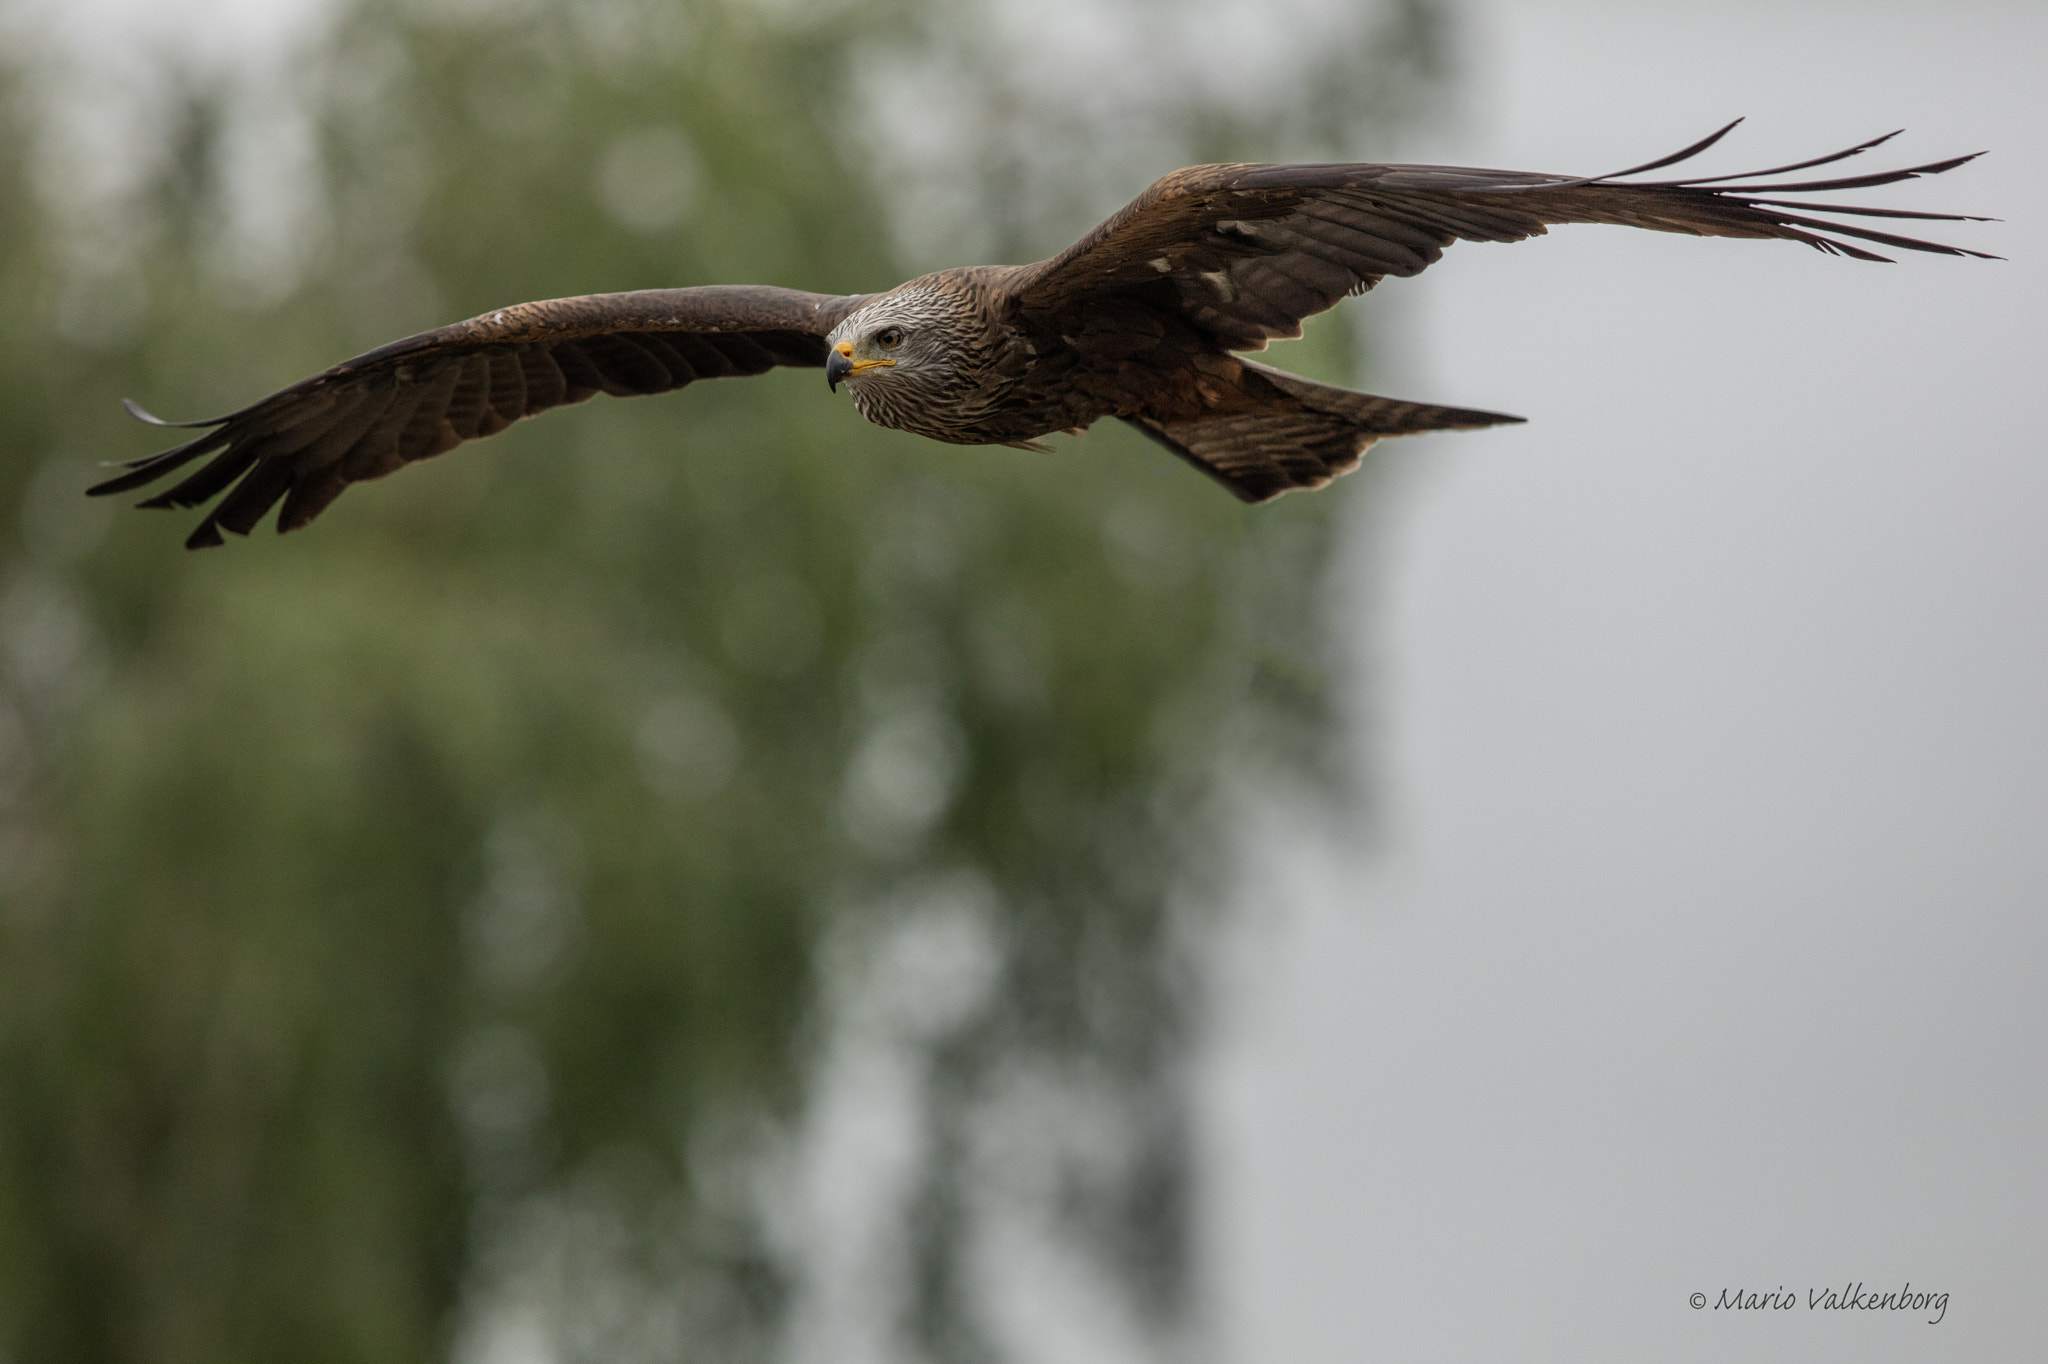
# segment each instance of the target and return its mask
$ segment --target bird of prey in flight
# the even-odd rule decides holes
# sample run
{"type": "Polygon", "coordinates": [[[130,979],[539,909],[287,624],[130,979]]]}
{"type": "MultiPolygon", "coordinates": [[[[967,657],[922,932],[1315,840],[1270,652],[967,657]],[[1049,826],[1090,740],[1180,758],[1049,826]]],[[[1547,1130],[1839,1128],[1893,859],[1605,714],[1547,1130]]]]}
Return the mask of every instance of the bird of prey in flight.
{"type": "Polygon", "coordinates": [[[1735,123],[1678,152],[1613,175],[1584,177],[1431,166],[1358,164],[1231,164],[1190,167],[1166,176],[1067,250],[1038,264],[947,269],[872,295],[829,296],[773,287],[710,286],[595,295],[519,304],[379,347],[216,420],[173,424],[203,433],[90,488],[95,496],[140,488],[208,454],[205,464],[141,506],[195,508],[226,492],[186,541],[191,549],[221,544],[223,530],[246,535],[280,499],[279,531],[305,526],[346,488],[600,392],[621,396],[662,393],[705,378],[760,374],[775,366],[822,367],[869,421],[951,443],[1042,447],[1036,438],[1117,417],[1251,502],[1329,483],[1380,437],[1520,421],[1519,417],[1377,397],[1310,381],[1238,356],[1301,333],[1301,321],[1392,276],[1419,274],[1455,240],[1509,242],[1544,233],[1548,224],[1602,223],[1705,236],[1785,239],[1865,261],[1890,259],[1856,243],[1980,258],[1985,254],[1884,232],[1848,219],[1982,219],[1776,197],[1868,188],[1951,170],[1970,156],[1888,171],[1823,179],[1771,180],[1863,154],[1895,133],[1828,155],[1745,175],[1651,180],[1639,178],[1695,156],[1728,134],[1735,123]]]}

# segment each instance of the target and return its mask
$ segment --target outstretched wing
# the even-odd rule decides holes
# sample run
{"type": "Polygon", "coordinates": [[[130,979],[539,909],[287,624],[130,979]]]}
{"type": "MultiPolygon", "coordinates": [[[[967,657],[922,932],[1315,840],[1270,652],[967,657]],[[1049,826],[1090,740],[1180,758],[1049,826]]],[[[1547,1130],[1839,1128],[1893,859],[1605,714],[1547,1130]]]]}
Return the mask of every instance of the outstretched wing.
{"type": "Polygon", "coordinates": [[[194,507],[230,490],[187,540],[188,549],[219,545],[223,529],[246,535],[280,498],[279,531],[293,530],[312,520],[351,483],[382,476],[556,406],[584,401],[600,392],[621,396],[661,393],[706,378],[761,374],[777,366],[822,367],[827,332],[867,296],[828,296],[770,287],[713,286],[584,296],[516,305],[379,347],[219,419],[164,423],[130,404],[133,413],[155,424],[210,428],[181,446],[127,464],[127,471],[87,490],[97,496],[142,487],[206,454],[210,462],[141,506],[194,507]]]}
{"type": "Polygon", "coordinates": [[[1455,240],[1511,242],[1544,233],[1547,224],[1605,223],[1696,235],[1787,239],[1864,260],[1890,259],[1843,238],[1911,250],[1978,257],[1984,254],[1809,215],[1981,222],[1959,215],[1811,203],[1765,196],[1859,189],[1944,172],[1974,158],[1965,156],[1889,172],[1791,183],[1748,183],[1858,156],[1897,135],[1889,134],[1836,153],[1747,175],[1660,181],[1623,180],[1684,161],[1711,146],[1737,125],[1733,123],[1676,154],[1612,175],[1588,178],[1451,167],[1359,164],[1219,165],[1190,167],[1165,177],[1067,251],[1021,273],[1014,288],[1025,311],[1053,314],[1099,294],[1138,291],[1170,303],[1229,350],[1259,350],[1271,339],[1300,336],[1300,321],[1391,276],[1411,276],[1428,267],[1455,240]]]}

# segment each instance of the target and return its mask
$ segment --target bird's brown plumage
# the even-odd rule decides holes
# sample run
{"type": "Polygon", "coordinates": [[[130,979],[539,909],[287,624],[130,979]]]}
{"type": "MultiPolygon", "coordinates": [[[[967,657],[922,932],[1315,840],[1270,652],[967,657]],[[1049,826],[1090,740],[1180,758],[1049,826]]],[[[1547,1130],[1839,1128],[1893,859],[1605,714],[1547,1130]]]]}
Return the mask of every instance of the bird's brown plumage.
{"type": "Polygon", "coordinates": [[[306,524],[351,483],[377,477],[550,408],[605,394],[662,393],[702,378],[758,374],[778,365],[823,367],[833,346],[864,417],[957,444],[1021,444],[1113,416],[1127,422],[1252,502],[1330,482],[1381,436],[1520,421],[1500,414],[1403,402],[1314,383],[1233,355],[1300,332],[1302,320],[1388,277],[1419,274],[1454,241],[1517,241],[1563,223],[1605,223],[1696,235],[1787,239],[1863,260],[1888,260],[1862,243],[1951,255],[1984,255],[1832,218],[1964,220],[1960,215],[1813,203],[1776,197],[1872,187],[1950,170],[1971,156],[1860,176],[1756,184],[1858,155],[1890,138],[1751,175],[1663,181],[1631,179],[1697,155],[1734,124],[1676,154],[1615,175],[1586,178],[1446,167],[1357,164],[1196,166],[1166,176],[1065,252],[1032,266],[963,268],[920,278],[878,295],[830,296],[766,287],[716,286],[579,297],[518,305],[383,346],[200,427],[205,434],[137,462],[89,491],[104,495],[144,486],[206,454],[213,459],[142,506],[192,507],[226,493],[186,542],[191,548],[221,543],[221,530],[245,534],[281,499],[280,531],[306,524]]]}

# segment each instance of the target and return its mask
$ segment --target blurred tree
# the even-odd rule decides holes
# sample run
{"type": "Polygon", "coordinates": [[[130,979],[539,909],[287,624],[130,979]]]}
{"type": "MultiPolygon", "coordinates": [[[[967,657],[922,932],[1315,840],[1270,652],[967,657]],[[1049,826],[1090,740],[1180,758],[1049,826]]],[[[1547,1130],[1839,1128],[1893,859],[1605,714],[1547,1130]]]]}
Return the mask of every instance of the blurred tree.
{"type": "MultiPolygon", "coordinates": [[[[1326,724],[1313,620],[1332,497],[1248,511],[1141,442],[1101,429],[1051,455],[945,448],[867,426],[802,372],[575,409],[344,499],[308,534],[184,557],[174,524],[81,501],[90,461],[148,445],[113,415],[123,391],[174,415],[223,409],[391,336],[523,298],[721,280],[865,291],[949,260],[1043,255],[1161,172],[1190,160],[1338,154],[1422,89],[1441,44],[1429,8],[1331,16],[1246,81],[1202,76],[1214,44],[1151,50],[1113,101],[1088,67],[1108,42],[1033,31],[1013,4],[360,0],[289,71],[282,103],[200,76],[166,86],[126,195],[79,198],[49,148],[48,91],[10,71],[0,121],[0,660],[0,1359],[127,1361],[876,1357],[991,1358],[1016,1334],[1002,1251],[1027,1242],[1095,1267],[1140,1340],[1187,1331],[1189,1162],[1181,1070],[1193,1003],[1181,905],[1201,902],[1229,834],[1223,760],[1301,769],[1326,724]]],[[[1341,379],[1354,365],[1347,324],[1332,321],[1279,359],[1341,379]]],[[[1175,33],[1227,8],[1125,1],[1094,12],[1175,33]]]]}

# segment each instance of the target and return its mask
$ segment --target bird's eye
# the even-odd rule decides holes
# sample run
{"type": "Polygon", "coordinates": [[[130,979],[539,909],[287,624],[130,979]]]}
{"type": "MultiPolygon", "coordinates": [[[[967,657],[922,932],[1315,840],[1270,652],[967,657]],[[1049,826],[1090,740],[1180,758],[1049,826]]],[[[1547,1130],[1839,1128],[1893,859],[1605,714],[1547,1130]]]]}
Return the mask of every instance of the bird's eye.
{"type": "Polygon", "coordinates": [[[874,340],[880,347],[892,349],[900,345],[904,338],[904,333],[901,328],[892,326],[883,329],[875,334],[874,340]]]}

